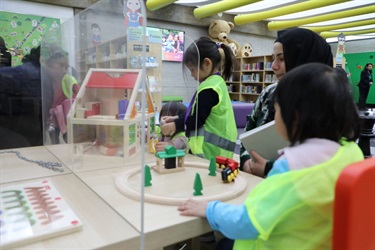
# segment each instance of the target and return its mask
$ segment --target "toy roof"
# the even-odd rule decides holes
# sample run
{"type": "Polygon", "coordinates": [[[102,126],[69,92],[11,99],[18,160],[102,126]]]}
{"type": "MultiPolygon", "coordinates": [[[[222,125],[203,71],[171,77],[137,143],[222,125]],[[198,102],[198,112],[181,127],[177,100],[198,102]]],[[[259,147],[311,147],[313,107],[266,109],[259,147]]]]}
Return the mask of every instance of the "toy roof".
{"type": "Polygon", "coordinates": [[[169,146],[166,146],[165,150],[161,152],[158,152],[154,155],[159,158],[162,159],[168,158],[181,157],[185,156],[185,151],[183,150],[176,150],[176,148],[172,146],[168,145],[169,146]]]}

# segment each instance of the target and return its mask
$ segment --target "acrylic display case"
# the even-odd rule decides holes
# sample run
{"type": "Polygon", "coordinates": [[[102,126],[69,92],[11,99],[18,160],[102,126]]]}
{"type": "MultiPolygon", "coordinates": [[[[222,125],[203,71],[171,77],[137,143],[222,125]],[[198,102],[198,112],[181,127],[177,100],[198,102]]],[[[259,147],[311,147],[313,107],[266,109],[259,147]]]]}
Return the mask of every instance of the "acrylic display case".
{"type": "MultiPolygon", "coordinates": [[[[156,235],[167,228],[179,225],[181,219],[177,213],[173,220],[164,220],[160,216],[155,219],[150,208],[155,206],[160,213],[171,214],[171,208],[162,203],[154,202],[144,198],[156,192],[163,197],[175,196],[168,191],[170,183],[164,179],[174,179],[173,173],[162,174],[153,170],[158,161],[155,152],[151,152],[149,143],[155,134],[156,127],[159,123],[159,113],[161,109],[162,77],[162,44],[161,30],[157,28],[148,28],[144,1],[101,0],[55,29],[48,32],[43,38],[41,46],[43,115],[45,147],[73,172],[86,185],[140,234],[140,249],[149,248],[158,248],[175,243],[175,239],[165,237],[162,241],[145,241],[142,237],[156,235]],[[145,167],[150,166],[152,173],[152,187],[145,187],[145,167]],[[130,4],[138,1],[138,8],[130,4]],[[155,229],[154,225],[160,225],[160,229],[155,229]],[[119,181],[126,184],[120,187],[119,181]],[[128,195],[123,189],[133,194],[128,195]]],[[[181,63],[181,71],[175,74],[185,74],[186,89],[180,89],[193,97],[199,83],[192,78],[189,71],[181,63]]],[[[176,190],[179,199],[187,199],[193,194],[189,191],[182,193],[176,190]]],[[[186,48],[195,42],[185,35],[186,48]]],[[[195,173],[194,163],[188,171],[195,173]]],[[[126,249],[126,245],[119,244],[119,248],[126,249]]],[[[199,171],[205,171],[204,164],[199,171]]],[[[128,232],[124,232],[122,236],[127,237],[128,232]]],[[[190,190],[189,184],[183,186],[190,190]]],[[[188,178],[186,182],[195,181],[188,178]]]]}
{"type": "Polygon", "coordinates": [[[65,22],[59,27],[49,32],[44,36],[41,47],[42,74],[43,88],[43,114],[45,137],[45,144],[68,144],[72,160],[78,162],[85,154],[91,157],[112,157],[118,162],[122,162],[131,157],[140,157],[143,137],[146,145],[155,127],[155,112],[161,108],[161,31],[157,40],[158,30],[146,30],[147,19],[143,5],[135,7],[125,1],[101,1],[76,15],[73,19],[65,22]],[[129,20],[128,14],[134,10],[133,19],[129,20]],[[68,70],[64,71],[66,66],[68,70]]]}

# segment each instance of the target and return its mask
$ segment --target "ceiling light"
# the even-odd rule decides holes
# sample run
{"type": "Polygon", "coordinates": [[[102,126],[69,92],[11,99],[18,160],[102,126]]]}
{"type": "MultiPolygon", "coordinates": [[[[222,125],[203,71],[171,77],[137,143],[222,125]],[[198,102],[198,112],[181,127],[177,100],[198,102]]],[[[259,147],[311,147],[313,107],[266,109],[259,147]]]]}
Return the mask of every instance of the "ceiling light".
{"type": "Polygon", "coordinates": [[[263,1],[247,5],[230,10],[226,11],[226,13],[231,14],[250,14],[256,12],[269,10],[267,9],[273,9],[277,7],[281,7],[285,5],[293,4],[295,2],[296,4],[299,0],[286,0],[282,1],[276,0],[263,0],[263,1]]]}
{"type": "Polygon", "coordinates": [[[369,19],[375,20],[375,13],[368,13],[370,14],[366,14],[349,17],[341,18],[328,21],[321,22],[308,24],[304,25],[305,26],[322,26],[339,24],[351,22],[365,20],[371,20],[369,19]]]}
{"type": "Polygon", "coordinates": [[[188,5],[192,5],[196,6],[198,4],[207,4],[207,2],[213,2],[210,0],[179,0],[175,2],[175,4],[188,5]]]}
{"type": "Polygon", "coordinates": [[[341,12],[345,10],[348,10],[365,6],[370,5],[369,8],[373,9],[373,12],[375,12],[375,7],[374,3],[370,1],[358,0],[353,0],[355,1],[351,1],[319,8],[310,10],[282,16],[277,17],[268,19],[266,20],[273,21],[278,21],[294,19],[302,18],[306,18],[312,16],[320,15],[337,12],[341,12]]]}
{"type": "MultiPolygon", "coordinates": [[[[361,35],[351,36],[345,36],[345,40],[348,41],[360,40],[369,39],[373,39],[375,38],[375,34],[374,33],[372,34],[361,35]]],[[[328,38],[325,40],[329,43],[336,43],[338,42],[338,38],[336,37],[331,37],[333,38],[328,38]]]]}
{"type": "Polygon", "coordinates": [[[334,31],[344,32],[349,31],[355,31],[360,30],[373,29],[375,28],[375,24],[371,25],[361,26],[356,27],[341,29],[331,30],[334,31]]]}

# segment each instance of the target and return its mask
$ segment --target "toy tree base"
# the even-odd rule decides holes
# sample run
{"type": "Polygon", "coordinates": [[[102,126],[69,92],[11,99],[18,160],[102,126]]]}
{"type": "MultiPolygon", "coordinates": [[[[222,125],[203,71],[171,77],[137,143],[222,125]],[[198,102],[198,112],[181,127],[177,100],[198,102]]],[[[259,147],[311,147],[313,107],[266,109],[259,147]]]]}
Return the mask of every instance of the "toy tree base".
{"type": "MultiPolygon", "coordinates": [[[[160,174],[153,170],[151,171],[152,179],[152,186],[143,188],[145,191],[144,198],[146,202],[167,205],[178,205],[190,198],[197,200],[219,200],[224,201],[236,198],[246,190],[247,186],[247,180],[243,177],[241,173],[237,176],[234,182],[228,183],[223,183],[221,179],[220,168],[216,171],[220,173],[215,176],[209,176],[208,163],[199,163],[185,162],[185,171],[178,172],[174,172],[170,174],[160,174]],[[196,173],[200,174],[203,187],[202,196],[193,196],[194,188],[193,188],[196,173]]],[[[116,185],[119,191],[128,197],[135,200],[140,200],[141,196],[141,168],[133,168],[116,177],[116,185]]],[[[155,168],[155,165],[149,165],[151,169],[155,168]]]]}

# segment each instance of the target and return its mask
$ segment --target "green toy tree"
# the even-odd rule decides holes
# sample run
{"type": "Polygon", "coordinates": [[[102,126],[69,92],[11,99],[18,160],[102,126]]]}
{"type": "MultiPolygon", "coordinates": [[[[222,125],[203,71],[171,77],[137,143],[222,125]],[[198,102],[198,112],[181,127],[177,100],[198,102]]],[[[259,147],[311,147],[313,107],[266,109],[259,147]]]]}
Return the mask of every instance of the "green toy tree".
{"type": "Polygon", "coordinates": [[[212,176],[216,176],[216,159],[215,157],[211,157],[210,161],[209,170],[209,175],[212,176]]]}
{"type": "Polygon", "coordinates": [[[150,168],[148,165],[145,165],[145,172],[144,170],[145,178],[144,176],[145,180],[145,187],[153,185],[151,183],[152,178],[150,168]]]}
{"type": "Polygon", "coordinates": [[[194,191],[193,195],[196,196],[203,195],[201,191],[203,190],[203,188],[201,180],[199,173],[196,173],[194,184],[194,191]]]}

